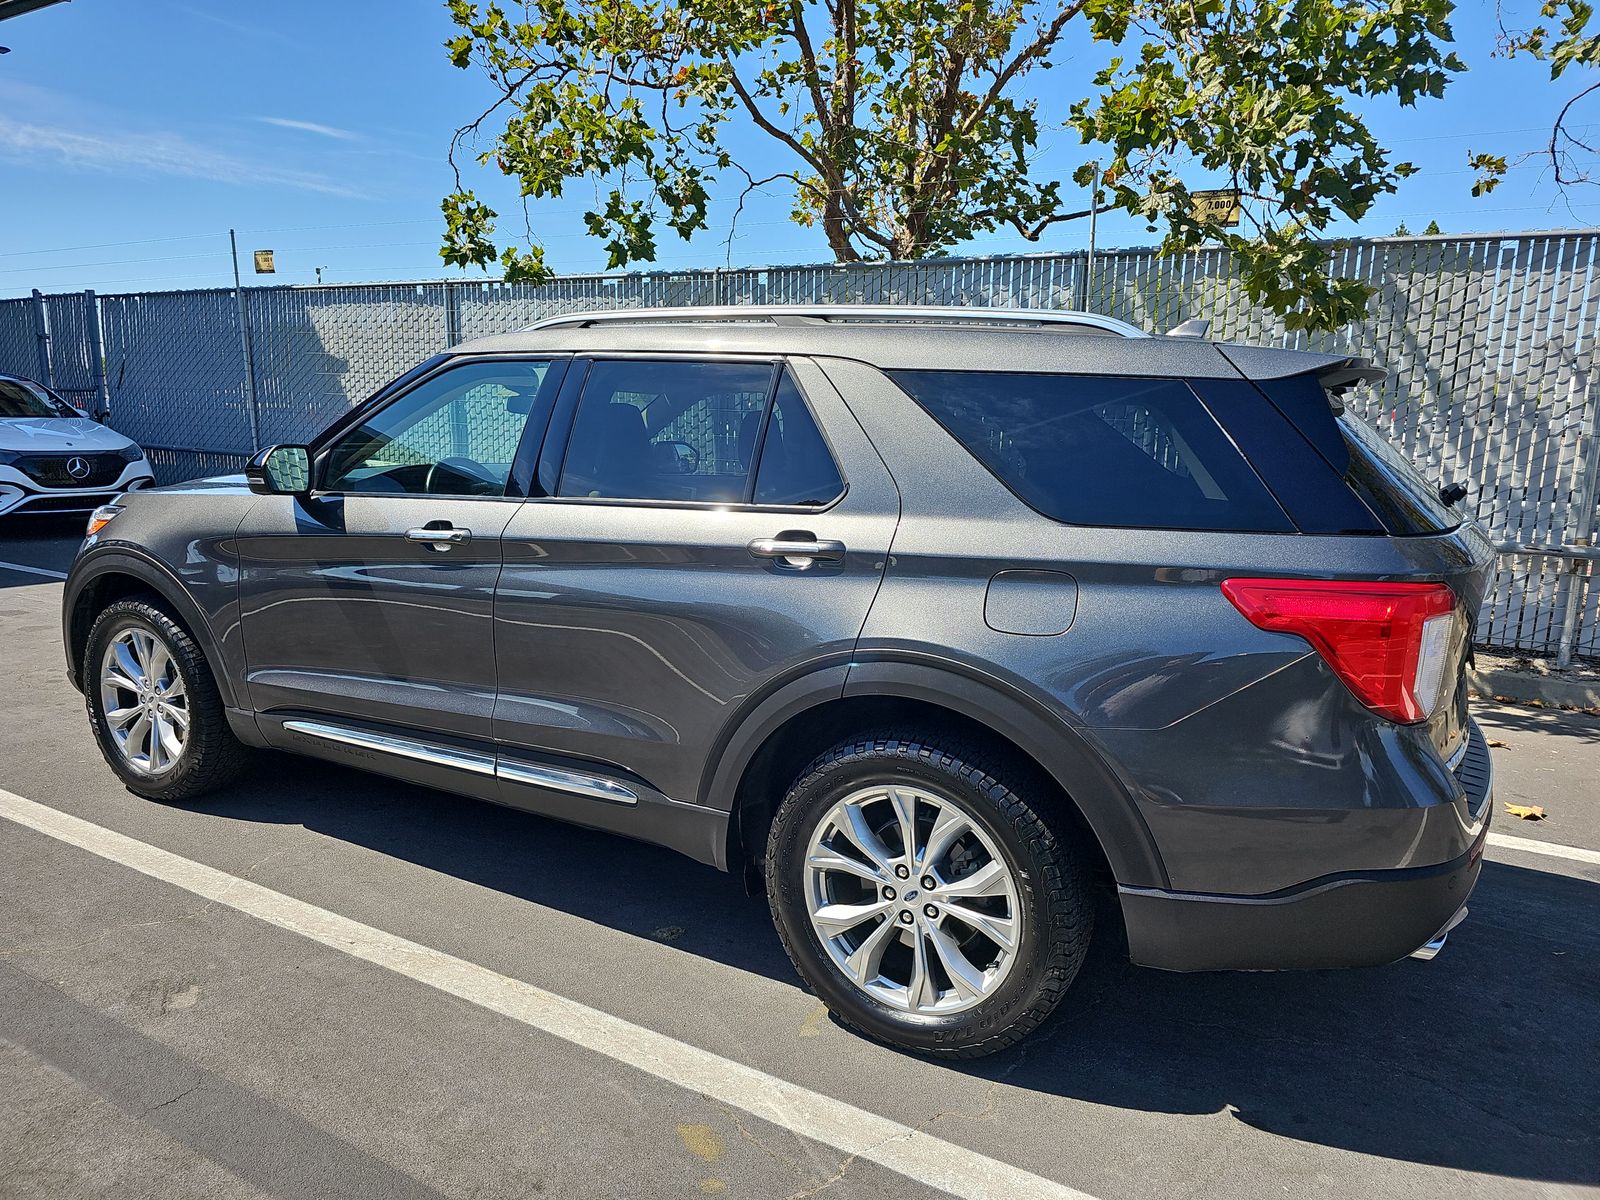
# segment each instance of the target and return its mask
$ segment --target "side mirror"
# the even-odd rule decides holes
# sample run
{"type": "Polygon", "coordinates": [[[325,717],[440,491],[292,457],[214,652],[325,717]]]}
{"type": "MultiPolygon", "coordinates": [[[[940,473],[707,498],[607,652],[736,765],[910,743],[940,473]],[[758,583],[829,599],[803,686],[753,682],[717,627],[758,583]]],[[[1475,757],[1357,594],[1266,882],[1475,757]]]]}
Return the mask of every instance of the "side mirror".
{"type": "Polygon", "coordinates": [[[282,494],[302,496],[310,492],[310,456],[306,447],[279,445],[260,450],[248,463],[245,472],[250,490],[258,494],[282,494]]]}

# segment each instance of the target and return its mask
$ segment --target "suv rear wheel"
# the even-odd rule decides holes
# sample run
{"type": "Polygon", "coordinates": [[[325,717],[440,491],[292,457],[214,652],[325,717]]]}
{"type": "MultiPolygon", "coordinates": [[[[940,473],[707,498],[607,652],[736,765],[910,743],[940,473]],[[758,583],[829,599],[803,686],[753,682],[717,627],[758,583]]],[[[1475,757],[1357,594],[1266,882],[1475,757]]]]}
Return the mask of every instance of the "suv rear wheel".
{"type": "Polygon", "coordinates": [[[795,967],[841,1021],[879,1040],[933,1056],[963,1058],[990,1054],[1021,1039],[1051,1013],[1082,964],[1092,927],[1092,909],[1077,858],[1029,800],[1006,784],[981,752],[909,733],[890,732],[838,745],[814,761],[788,791],[774,818],[767,847],[766,884],[780,936],[795,967]]]}
{"type": "Polygon", "coordinates": [[[208,662],[191,637],[156,605],[146,599],[130,598],[111,603],[96,619],[86,643],[84,690],[89,717],[103,756],[122,781],[138,795],[157,801],[180,802],[195,798],[231,779],[244,765],[248,752],[230,730],[208,662]]]}

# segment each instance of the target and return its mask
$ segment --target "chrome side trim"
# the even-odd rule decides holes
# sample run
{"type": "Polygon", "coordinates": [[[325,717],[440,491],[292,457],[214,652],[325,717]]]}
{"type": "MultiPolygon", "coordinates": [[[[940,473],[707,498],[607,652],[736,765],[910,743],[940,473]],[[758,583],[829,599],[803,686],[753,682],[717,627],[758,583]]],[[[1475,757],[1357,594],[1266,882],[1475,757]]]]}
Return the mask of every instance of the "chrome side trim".
{"type": "Polygon", "coordinates": [[[508,760],[501,758],[495,772],[500,779],[561,791],[589,798],[618,804],[633,805],[639,800],[637,794],[621,784],[599,777],[547,766],[508,760]]]}
{"type": "Polygon", "coordinates": [[[333,742],[381,752],[433,765],[452,768],[491,777],[496,774],[494,756],[486,754],[342,726],[299,720],[283,722],[284,729],[333,742]]]}
{"type": "Polygon", "coordinates": [[[412,760],[550,789],[613,803],[633,805],[638,802],[637,794],[622,784],[597,776],[519,761],[497,760],[493,755],[339,725],[303,720],[290,720],[283,723],[283,729],[333,742],[385,753],[412,760]]]}

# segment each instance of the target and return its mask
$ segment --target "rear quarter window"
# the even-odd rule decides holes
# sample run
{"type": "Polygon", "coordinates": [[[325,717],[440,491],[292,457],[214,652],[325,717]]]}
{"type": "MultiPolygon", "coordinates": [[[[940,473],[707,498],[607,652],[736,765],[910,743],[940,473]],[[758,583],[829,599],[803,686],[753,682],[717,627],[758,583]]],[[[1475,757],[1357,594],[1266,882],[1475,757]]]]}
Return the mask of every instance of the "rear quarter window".
{"type": "Polygon", "coordinates": [[[1418,536],[1447,532],[1460,526],[1462,514],[1439,498],[1438,491],[1385,434],[1329,393],[1313,375],[1266,381],[1259,385],[1276,407],[1294,423],[1392,536],[1418,536]]]}
{"type": "Polygon", "coordinates": [[[1264,485],[1189,386],[1180,380],[990,372],[909,370],[889,372],[894,381],[1018,497],[1041,514],[1064,523],[1134,528],[1290,532],[1295,528],[1264,485]]]}

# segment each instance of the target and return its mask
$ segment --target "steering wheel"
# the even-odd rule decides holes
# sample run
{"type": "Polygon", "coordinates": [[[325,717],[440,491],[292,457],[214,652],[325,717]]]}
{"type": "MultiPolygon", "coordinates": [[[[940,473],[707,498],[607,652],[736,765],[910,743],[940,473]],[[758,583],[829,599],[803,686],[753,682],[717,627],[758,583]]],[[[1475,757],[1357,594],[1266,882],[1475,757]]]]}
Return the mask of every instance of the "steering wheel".
{"type": "Polygon", "coordinates": [[[429,465],[424,484],[424,492],[431,494],[462,494],[477,495],[490,494],[499,486],[499,481],[490,476],[486,467],[472,459],[460,456],[450,456],[429,465]],[[461,484],[468,485],[463,489],[459,488],[461,484]]]}

